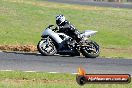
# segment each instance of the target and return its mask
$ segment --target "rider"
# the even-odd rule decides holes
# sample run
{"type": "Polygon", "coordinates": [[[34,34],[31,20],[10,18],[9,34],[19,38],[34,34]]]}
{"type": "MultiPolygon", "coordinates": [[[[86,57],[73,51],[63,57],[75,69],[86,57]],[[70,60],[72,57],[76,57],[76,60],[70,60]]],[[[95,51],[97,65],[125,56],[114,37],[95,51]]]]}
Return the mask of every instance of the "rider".
{"type": "Polygon", "coordinates": [[[70,22],[66,20],[64,15],[60,15],[56,16],[56,23],[58,26],[59,32],[64,33],[69,36],[76,40],[78,42],[80,42],[81,38],[80,37],[80,33],[74,26],[70,24],[70,22]]]}

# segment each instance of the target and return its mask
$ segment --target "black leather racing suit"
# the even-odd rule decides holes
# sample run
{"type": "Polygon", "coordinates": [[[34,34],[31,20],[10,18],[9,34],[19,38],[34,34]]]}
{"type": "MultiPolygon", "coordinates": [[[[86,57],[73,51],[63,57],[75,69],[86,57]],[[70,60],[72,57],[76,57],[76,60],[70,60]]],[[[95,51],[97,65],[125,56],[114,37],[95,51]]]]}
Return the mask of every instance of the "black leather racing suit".
{"type": "Polygon", "coordinates": [[[69,23],[71,22],[65,21],[60,25],[58,25],[59,27],[59,31],[58,32],[64,33],[69,36],[76,40],[78,42],[80,42],[80,33],[74,26],[69,23]]]}

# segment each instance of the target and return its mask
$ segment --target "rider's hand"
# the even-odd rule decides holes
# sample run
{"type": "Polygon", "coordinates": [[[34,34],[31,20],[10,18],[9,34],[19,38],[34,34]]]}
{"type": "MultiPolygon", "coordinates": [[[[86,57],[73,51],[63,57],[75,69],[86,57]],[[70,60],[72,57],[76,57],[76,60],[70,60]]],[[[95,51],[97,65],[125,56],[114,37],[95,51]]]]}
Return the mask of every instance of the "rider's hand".
{"type": "Polygon", "coordinates": [[[59,30],[59,27],[55,27],[57,28],[53,29],[53,31],[59,30]]]}
{"type": "Polygon", "coordinates": [[[54,29],[59,30],[59,27],[58,26],[54,29]]]}

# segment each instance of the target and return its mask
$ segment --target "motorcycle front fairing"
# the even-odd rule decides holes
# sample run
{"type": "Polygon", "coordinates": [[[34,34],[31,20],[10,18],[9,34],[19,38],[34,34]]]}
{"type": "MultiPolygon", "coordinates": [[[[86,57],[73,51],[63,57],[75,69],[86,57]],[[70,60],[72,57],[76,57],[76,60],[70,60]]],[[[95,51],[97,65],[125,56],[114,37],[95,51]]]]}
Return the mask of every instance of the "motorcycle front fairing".
{"type": "Polygon", "coordinates": [[[43,31],[42,36],[49,36],[55,40],[58,44],[62,42],[63,40],[60,38],[58,34],[53,31],[49,28],[47,28],[43,31]]]}

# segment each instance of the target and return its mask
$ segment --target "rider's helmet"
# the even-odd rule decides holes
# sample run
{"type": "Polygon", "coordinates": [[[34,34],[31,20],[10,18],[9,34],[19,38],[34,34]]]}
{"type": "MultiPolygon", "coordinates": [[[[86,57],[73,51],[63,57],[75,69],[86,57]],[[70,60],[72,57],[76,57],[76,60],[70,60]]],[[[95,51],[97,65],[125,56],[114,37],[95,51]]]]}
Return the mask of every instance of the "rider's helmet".
{"type": "Polygon", "coordinates": [[[60,15],[56,16],[56,23],[59,27],[64,21],[65,23],[65,19],[64,15],[60,15]]]}

